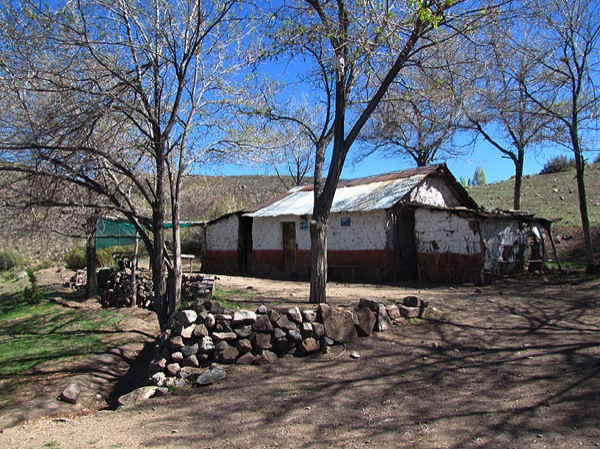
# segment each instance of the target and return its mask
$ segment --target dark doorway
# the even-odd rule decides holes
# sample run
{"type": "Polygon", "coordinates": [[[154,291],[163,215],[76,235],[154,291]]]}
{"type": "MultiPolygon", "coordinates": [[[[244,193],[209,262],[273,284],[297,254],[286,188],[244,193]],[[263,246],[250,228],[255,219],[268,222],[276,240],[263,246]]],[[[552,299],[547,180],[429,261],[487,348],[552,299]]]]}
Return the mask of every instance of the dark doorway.
{"type": "Polygon", "coordinates": [[[249,217],[240,216],[238,244],[238,270],[241,272],[250,272],[251,270],[252,235],[252,229],[253,219],[249,217]]]}
{"type": "Polygon", "coordinates": [[[406,209],[400,209],[396,211],[396,226],[394,250],[395,252],[395,271],[394,276],[396,280],[414,279],[418,277],[417,258],[417,254],[415,236],[415,214],[414,210],[406,209]]]}
{"type": "Polygon", "coordinates": [[[284,264],[284,273],[297,273],[297,251],[296,228],[295,222],[282,222],[283,234],[283,242],[284,264]]]}

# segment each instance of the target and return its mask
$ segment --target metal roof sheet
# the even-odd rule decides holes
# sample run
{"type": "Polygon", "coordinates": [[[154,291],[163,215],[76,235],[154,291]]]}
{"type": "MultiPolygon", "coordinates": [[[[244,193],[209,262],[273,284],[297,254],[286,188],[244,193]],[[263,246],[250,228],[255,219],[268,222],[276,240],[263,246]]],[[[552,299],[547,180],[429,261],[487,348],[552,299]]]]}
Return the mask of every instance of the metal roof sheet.
{"type": "MultiPolygon", "coordinates": [[[[364,212],[376,210],[387,209],[406,197],[431,171],[416,171],[407,177],[392,176],[368,178],[359,182],[354,181],[340,184],[335,194],[331,210],[332,213],[355,212],[364,212]]],[[[300,188],[289,191],[284,197],[244,215],[252,217],[271,217],[287,215],[294,215],[299,216],[312,214],[313,208],[314,193],[312,188],[300,188]]]]}

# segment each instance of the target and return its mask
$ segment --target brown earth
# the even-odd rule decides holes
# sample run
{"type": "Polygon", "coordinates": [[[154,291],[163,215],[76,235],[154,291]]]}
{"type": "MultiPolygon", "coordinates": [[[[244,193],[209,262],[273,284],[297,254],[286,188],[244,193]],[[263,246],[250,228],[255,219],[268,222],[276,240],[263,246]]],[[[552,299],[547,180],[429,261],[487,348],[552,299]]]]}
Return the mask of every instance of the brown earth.
{"type": "MultiPolygon", "coordinates": [[[[392,330],[333,349],[330,354],[300,358],[285,358],[266,366],[230,366],[225,380],[206,388],[179,390],[168,396],[149,400],[132,408],[77,417],[64,413],[69,419],[39,419],[6,429],[0,434],[0,448],[179,448],[200,447],[223,448],[403,447],[420,448],[567,448],[600,446],[600,345],[599,280],[575,275],[547,275],[506,280],[480,289],[470,286],[397,287],[331,283],[328,287],[330,304],[349,306],[365,295],[387,303],[415,294],[431,303],[426,320],[395,326],[392,330]],[[357,360],[348,357],[353,350],[361,355],[357,360]]],[[[223,276],[217,284],[225,290],[240,290],[240,298],[251,296],[251,302],[307,306],[308,283],[223,276]]]]}

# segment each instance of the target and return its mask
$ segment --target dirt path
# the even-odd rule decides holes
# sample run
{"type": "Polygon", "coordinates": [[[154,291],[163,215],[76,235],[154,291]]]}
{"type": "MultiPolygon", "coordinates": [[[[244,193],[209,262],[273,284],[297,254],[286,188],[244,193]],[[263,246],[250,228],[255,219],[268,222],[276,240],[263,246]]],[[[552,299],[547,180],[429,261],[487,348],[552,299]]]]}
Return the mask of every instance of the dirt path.
{"type": "MultiPolygon", "coordinates": [[[[417,448],[565,448],[600,446],[600,311],[598,280],[569,279],[560,283],[551,278],[533,277],[504,282],[477,290],[473,287],[404,288],[330,284],[330,303],[347,304],[364,295],[386,301],[414,293],[431,303],[431,317],[417,324],[401,325],[374,337],[361,339],[324,356],[281,359],[269,366],[230,366],[226,380],[202,389],[184,389],[128,410],[108,412],[66,420],[41,420],[4,430],[0,437],[0,448],[187,448],[191,447],[238,448],[406,447],[417,448]],[[349,358],[350,351],[359,351],[359,359],[349,358]]],[[[271,281],[226,276],[217,281],[225,289],[248,290],[256,302],[276,301],[306,305],[307,283],[271,281]]]]}

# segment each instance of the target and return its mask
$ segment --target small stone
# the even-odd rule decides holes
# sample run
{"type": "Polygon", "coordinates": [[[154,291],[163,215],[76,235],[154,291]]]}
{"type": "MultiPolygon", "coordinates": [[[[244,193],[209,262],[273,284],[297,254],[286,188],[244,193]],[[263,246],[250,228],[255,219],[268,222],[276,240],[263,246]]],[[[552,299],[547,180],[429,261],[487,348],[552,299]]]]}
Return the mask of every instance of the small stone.
{"type": "Polygon", "coordinates": [[[236,359],[239,355],[239,351],[234,346],[228,346],[227,348],[216,353],[215,354],[216,360],[221,363],[227,364],[231,364],[235,363],[236,359]]]}
{"type": "Polygon", "coordinates": [[[183,339],[181,336],[175,336],[170,339],[170,345],[173,350],[179,350],[185,346],[183,339]]]}
{"type": "Polygon", "coordinates": [[[300,331],[303,339],[309,338],[312,338],[314,334],[312,324],[309,322],[305,322],[301,324],[301,328],[300,331]]]}
{"type": "Polygon", "coordinates": [[[268,311],[268,316],[271,322],[275,323],[280,317],[281,315],[280,313],[272,309],[268,311]]]}
{"type": "Polygon", "coordinates": [[[360,358],[360,354],[356,351],[353,351],[352,353],[351,351],[350,358],[354,359],[358,359],[360,358]]]}
{"type": "Polygon", "coordinates": [[[266,306],[263,304],[259,306],[256,311],[257,314],[262,315],[267,314],[268,310],[266,306]]]}
{"type": "Polygon", "coordinates": [[[261,365],[273,363],[277,358],[276,354],[270,351],[262,351],[260,354],[255,357],[254,365],[261,365]]]}
{"type": "Polygon", "coordinates": [[[224,379],[226,376],[226,370],[217,365],[210,368],[204,373],[199,376],[196,380],[195,384],[199,386],[203,386],[210,385],[214,383],[224,379]]]}
{"type": "MultiPolygon", "coordinates": [[[[183,362],[182,363],[183,367],[196,367],[196,368],[200,366],[200,365],[199,361],[195,353],[184,358],[183,362]]],[[[181,371],[181,369],[179,374],[181,378],[181,371]]]]}
{"type": "Polygon", "coordinates": [[[276,325],[285,331],[294,330],[298,328],[297,324],[289,319],[287,315],[281,315],[277,321],[276,320],[276,325]]]}
{"type": "Polygon", "coordinates": [[[177,351],[171,354],[171,361],[175,363],[179,363],[183,361],[184,357],[183,353],[179,351],[177,351]]]}
{"type": "Polygon", "coordinates": [[[168,364],[166,368],[167,374],[168,375],[172,377],[175,377],[180,369],[181,369],[181,367],[179,363],[170,363],[172,364],[168,364]]]}
{"type": "Polygon", "coordinates": [[[311,337],[312,338],[307,338],[303,340],[302,341],[299,348],[301,352],[306,353],[310,353],[318,351],[320,348],[319,344],[315,339],[311,337]]]}
{"type": "Polygon", "coordinates": [[[304,322],[313,322],[317,320],[317,311],[315,310],[308,309],[302,311],[302,317],[304,322]]]}
{"type": "Polygon", "coordinates": [[[403,300],[402,304],[407,307],[420,307],[421,302],[420,301],[418,297],[414,296],[406,296],[403,300]]]}
{"type": "Polygon", "coordinates": [[[118,402],[121,406],[125,406],[132,405],[139,402],[143,401],[149,398],[153,397],[157,389],[157,386],[145,386],[137,389],[127,394],[123,395],[118,398],[118,402]]]}
{"type": "Polygon", "coordinates": [[[286,315],[293,321],[299,324],[303,322],[302,314],[301,313],[298,307],[291,307],[293,308],[289,308],[286,312],[286,315]]]}
{"type": "Polygon", "coordinates": [[[273,326],[268,316],[266,315],[262,315],[258,316],[256,321],[253,325],[252,327],[254,331],[259,332],[272,332],[273,330],[273,326]]]}
{"type": "Polygon", "coordinates": [[[81,387],[75,382],[70,382],[67,386],[61,393],[58,399],[65,402],[72,404],[77,404],[78,397],[81,392],[81,387]]]}
{"type": "Polygon", "coordinates": [[[239,352],[243,354],[251,351],[252,349],[252,345],[250,340],[246,339],[241,339],[237,341],[236,346],[239,352]]]}
{"type": "Polygon", "coordinates": [[[192,325],[196,322],[197,316],[198,316],[196,311],[189,309],[191,310],[184,310],[178,313],[176,316],[177,321],[181,323],[184,327],[188,327],[192,325]]]}
{"type": "Polygon", "coordinates": [[[253,364],[255,360],[255,356],[250,352],[247,352],[243,354],[234,362],[239,365],[249,365],[253,364]]]}
{"type": "Polygon", "coordinates": [[[233,341],[237,340],[237,335],[233,332],[215,332],[211,335],[213,339],[219,341],[223,340],[226,341],[233,341]]]}
{"type": "Polygon", "coordinates": [[[252,324],[256,321],[257,317],[257,313],[247,310],[241,310],[234,312],[232,322],[234,326],[242,324],[252,324]]]}
{"type": "Polygon", "coordinates": [[[199,345],[199,350],[205,354],[210,352],[214,350],[215,348],[214,342],[210,336],[207,336],[203,337],[199,345]]]}
{"type": "Polygon", "coordinates": [[[292,342],[297,343],[298,343],[302,341],[302,335],[300,331],[298,330],[290,330],[287,335],[287,339],[292,342]]]}
{"type": "Polygon", "coordinates": [[[392,327],[392,323],[386,308],[383,304],[379,304],[377,316],[377,321],[375,327],[375,331],[380,332],[388,330],[392,327]]]}
{"type": "Polygon", "coordinates": [[[245,338],[249,337],[252,333],[253,332],[252,327],[251,325],[244,325],[244,326],[234,329],[235,334],[240,338],[245,338]]]}
{"type": "Polygon", "coordinates": [[[253,347],[258,350],[268,350],[272,348],[271,337],[271,333],[254,333],[252,339],[253,347]]]}
{"type": "Polygon", "coordinates": [[[197,343],[193,343],[195,344],[189,346],[185,346],[181,349],[181,353],[185,356],[195,355],[199,350],[199,346],[197,343]]]}
{"type": "Polygon", "coordinates": [[[206,317],[204,323],[207,329],[211,329],[215,326],[216,322],[216,320],[215,316],[211,313],[208,313],[206,317]]]}
{"type": "Polygon", "coordinates": [[[369,308],[372,312],[377,312],[379,304],[376,300],[368,298],[360,298],[358,306],[358,308],[362,308],[364,307],[369,308]]]}
{"type": "Polygon", "coordinates": [[[279,328],[275,328],[273,334],[275,339],[284,338],[288,335],[287,334],[283,329],[279,328]]]}
{"type": "Polygon", "coordinates": [[[402,317],[402,316],[397,305],[393,304],[388,306],[387,307],[387,311],[389,316],[392,321],[396,320],[402,317]]]}
{"type": "Polygon", "coordinates": [[[209,334],[205,324],[199,324],[194,327],[192,334],[192,338],[193,337],[198,339],[208,335],[209,334]]]}

